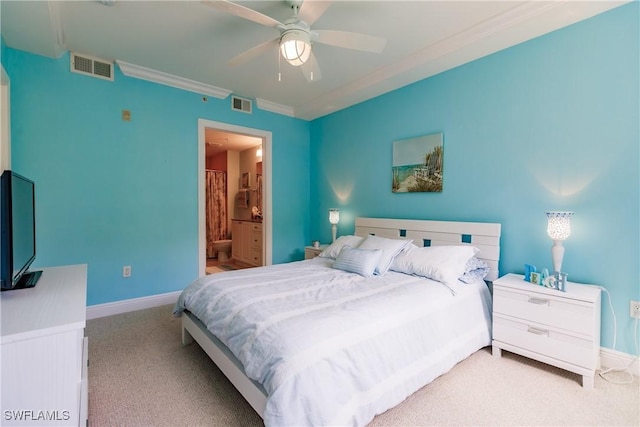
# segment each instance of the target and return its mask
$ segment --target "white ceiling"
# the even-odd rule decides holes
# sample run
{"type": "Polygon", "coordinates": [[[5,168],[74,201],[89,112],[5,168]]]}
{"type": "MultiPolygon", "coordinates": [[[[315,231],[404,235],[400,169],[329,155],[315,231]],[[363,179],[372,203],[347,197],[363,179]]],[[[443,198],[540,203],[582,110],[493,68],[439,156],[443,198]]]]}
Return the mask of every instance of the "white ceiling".
{"type": "MultiPolygon", "coordinates": [[[[335,1],[313,25],[312,29],[348,30],[387,38],[387,44],[381,55],[316,44],[313,49],[322,72],[322,79],[309,83],[298,69],[279,59],[277,49],[265,53],[242,65],[232,67],[226,63],[238,54],[260,43],[278,37],[278,31],[219,11],[199,1],[133,1],[129,0],[75,1],[4,1],[0,3],[2,36],[9,47],[56,58],[69,51],[144,67],[231,91],[239,96],[263,100],[283,107],[297,117],[310,120],[355,104],[486,55],[620,6],[627,1],[560,0],[546,1],[335,1]],[[279,69],[283,80],[277,81],[279,69]]],[[[292,14],[286,1],[247,1],[240,4],[283,22],[292,14]]]]}
{"type": "Polygon", "coordinates": [[[225,151],[229,150],[241,152],[259,145],[262,145],[262,139],[260,138],[246,135],[209,128],[205,128],[205,149],[207,157],[225,151]]]}

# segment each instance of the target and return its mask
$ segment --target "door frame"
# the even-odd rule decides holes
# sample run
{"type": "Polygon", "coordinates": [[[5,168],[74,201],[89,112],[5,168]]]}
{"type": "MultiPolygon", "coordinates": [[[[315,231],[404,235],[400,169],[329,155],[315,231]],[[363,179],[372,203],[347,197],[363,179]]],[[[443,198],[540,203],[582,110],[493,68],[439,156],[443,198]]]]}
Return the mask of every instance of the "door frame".
{"type": "Polygon", "coordinates": [[[272,265],[272,170],[271,166],[272,144],[272,133],[268,131],[204,119],[198,119],[198,170],[197,174],[198,186],[198,222],[199,240],[198,249],[199,259],[198,266],[199,276],[206,275],[206,227],[205,204],[205,166],[206,162],[205,149],[205,131],[207,127],[219,130],[242,134],[262,139],[263,196],[263,261],[263,265],[272,265]]]}

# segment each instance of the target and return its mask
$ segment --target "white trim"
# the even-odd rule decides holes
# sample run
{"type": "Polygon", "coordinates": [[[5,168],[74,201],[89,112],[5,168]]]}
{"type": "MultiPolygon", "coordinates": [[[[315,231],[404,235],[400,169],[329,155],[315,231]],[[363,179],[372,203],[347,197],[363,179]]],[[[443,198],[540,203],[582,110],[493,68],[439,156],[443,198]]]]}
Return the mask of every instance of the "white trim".
{"type": "Polygon", "coordinates": [[[600,362],[602,371],[610,368],[623,370],[631,364],[629,369],[634,376],[640,377],[640,364],[637,356],[617,351],[609,348],[601,347],[600,352],[600,362]]]}
{"type": "Polygon", "coordinates": [[[3,66],[0,64],[1,73],[0,74],[0,172],[11,169],[11,134],[10,130],[11,126],[10,113],[10,79],[3,66]]]}
{"type": "Polygon", "coordinates": [[[86,316],[87,320],[98,318],[134,311],[170,304],[176,303],[179,296],[182,291],[173,292],[125,300],[88,306],[86,316]]]}
{"type": "Polygon", "coordinates": [[[162,72],[117,60],[116,62],[120,68],[124,75],[141,79],[173,87],[217,98],[226,99],[233,91],[214,86],[162,72]]]}
{"type": "Polygon", "coordinates": [[[285,115],[292,117],[294,117],[294,111],[293,107],[265,100],[260,98],[256,98],[257,107],[263,110],[285,115]]]}
{"type": "Polygon", "coordinates": [[[262,138],[262,145],[263,153],[262,157],[263,169],[263,230],[264,246],[263,257],[264,265],[272,265],[272,259],[272,145],[272,132],[204,119],[198,119],[198,164],[197,168],[198,192],[198,208],[199,242],[198,250],[199,256],[199,275],[204,276],[206,267],[206,219],[204,214],[205,208],[205,128],[210,128],[262,138]]]}

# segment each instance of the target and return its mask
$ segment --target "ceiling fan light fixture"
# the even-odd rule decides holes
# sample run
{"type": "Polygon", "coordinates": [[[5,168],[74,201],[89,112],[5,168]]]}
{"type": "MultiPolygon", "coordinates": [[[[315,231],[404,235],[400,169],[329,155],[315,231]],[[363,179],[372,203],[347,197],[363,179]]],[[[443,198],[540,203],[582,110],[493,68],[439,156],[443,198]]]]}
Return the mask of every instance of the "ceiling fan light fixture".
{"type": "Polygon", "coordinates": [[[280,39],[280,48],[283,58],[293,66],[299,66],[304,64],[309,59],[311,52],[311,46],[309,33],[298,29],[284,31],[280,39]]]}

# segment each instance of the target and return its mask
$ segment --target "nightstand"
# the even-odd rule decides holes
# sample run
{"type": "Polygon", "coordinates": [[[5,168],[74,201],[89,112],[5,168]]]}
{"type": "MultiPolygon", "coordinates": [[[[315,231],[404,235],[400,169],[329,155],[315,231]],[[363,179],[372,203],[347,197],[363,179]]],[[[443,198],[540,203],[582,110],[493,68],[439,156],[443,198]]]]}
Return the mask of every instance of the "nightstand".
{"type": "Polygon", "coordinates": [[[568,282],[564,292],[525,282],[522,275],[509,274],[493,281],[493,355],[500,358],[502,349],[582,375],[582,384],[584,388],[593,388],[595,371],[599,364],[600,334],[601,291],[598,287],[568,282]]]}
{"type": "Polygon", "coordinates": [[[321,245],[317,248],[316,248],[312,246],[306,246],[305,249],[305,260],[311,259],[317,257],[322,251],[328,247],[328,245],[321,245]]]}

